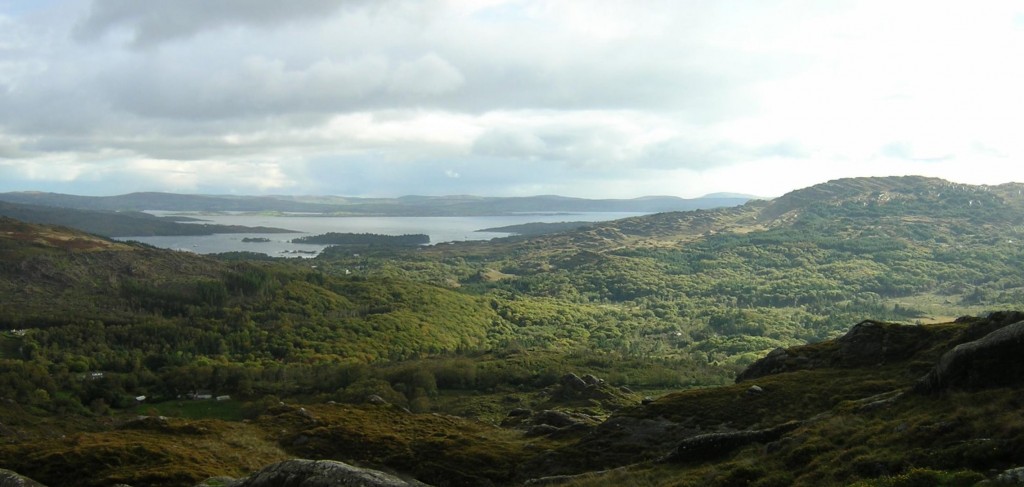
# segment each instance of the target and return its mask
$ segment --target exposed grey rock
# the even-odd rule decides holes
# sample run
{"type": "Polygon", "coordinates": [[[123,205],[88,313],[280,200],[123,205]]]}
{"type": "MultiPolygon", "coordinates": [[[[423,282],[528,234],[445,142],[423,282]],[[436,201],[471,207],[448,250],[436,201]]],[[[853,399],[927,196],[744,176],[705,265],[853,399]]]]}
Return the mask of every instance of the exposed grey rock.
{"type": "Polygon", "coordinates": [[[29,478],[12,471],[0,468],[0,487],[45,487],[44,485],[29,478]]]}
{"type": "Polygon", "coordinates": [[[738,375],[736,381],[737,383],[754,378],[781,373],[789,370],[788,363],[789,355],[785,349],[780,347],[774,349],[764,357],[754,362],[738,375]]]}
{"type": "Polygon", "coordinates": [[[860,412],[867,412],[886,407],[893,404],[899,400],[903,395],[903,391],[889,391],[891,392],[884,393],[858,400],[853,402],[855,406],[855,411],[860,412]]]}
{"type": "Polygon", "coordinates": [[[522,408],[515,408],[510,411],[507,415],[509,417],[518,417],[529,416],[533,413],[530,409],[522,408]]]}
{"type": "Polygon", "coordinates": [[[611,472],[624,470],[624,466],[615,469],[594,471],[573,475],[560,475],[543,477],[526,480],[523,485],[534,487],[539,486],[558,485],[573,481],[591,479],[596,479],[611,472]]]}
{"type": "Polygon", "coordinates": [[[380,396],[375,394],[367,396],[366,401],[371,404],[380,405],[385,405],[390,404],[380,396]]]}
{"type": "Polygon", "coordinates": [[[549,425],[558,428],[567,426],[581,422],[564,412],[553,410],[545,410],[537,413],[532,417],[532,422],[538,425],[549,425]]]}
{"type": "Polygon", "coordinates": [[[1019,485],[1024,484],[1024,467],[1019,467],[1006,470],[996,476],[995,480],[1001,483],[1005,483],[1013,485],[1019,485]]]}
{"type": "Polygon", "coordinates": [[[562,439],[572,437],[579,437],[591,431],[595,427],[591,425],[583,423],[576,423],[558,429],[555,431],[547,435],[551,438],[556,439],[562,439]]]}
{"type": "Polygon", "coordinates": [[[600,379],[595,376],[590,374],[587,374],[582,377],[582,380],[588,385],[600,385],[606,382],[602,379],[600,379]]]}
{"type": "Polygon", "coordinates": [[[879,365],[905,359],[917,352],[934,344],[929,341],[929,331],[923,327],[867,320],[854,325],[848,333],[825,346],[808,347],[778,348],[749,366],[737,376],[736,383],[769,375],[792,371],[825,367],[859,367],[879,365]]]}
{"type": "Polygon", "coordinates": [[[550,394],[552,398],[566,400],[591,399],[603,400],[612,398],[623,393],[617,388],[606,385],[605,381],[592,375],[588,374],[582,378],[572,373],[563,376],[557,386],[550,388],[550,394]]]}
{"type": "Polygon", "coordinates": [[[701,461],[713,459],[723,456],[737,449],[752,443],[766,443],[776,441],[784,434],[797,428],[801,423],[797,421],[792,421],[769,429],[736,431],[705,434],[695,436],[685,439],[677,446],[675,450],[662,460],[666,462],[682,462],[701,461]]]}
{"type": "Polygon", "coordinates": [[[866,320],[857,324],[846,334],[834,340],[839,349],[831,355],[831,366],[854,367],[876,365],[904,359],[914,354],[927,344],[928,330],[922,327],[913,325],[902,325],[871,320],[866,320]]]}
{"type": "Polygon", "coordinates": [[[414,480],[408,481],[380,471],[356,467],[338,461],[294,459],[270,465],[247,477],[227,483],[228,487],[424,487],[427,485],[414,480]]]}
{"type": "Polygon", "coordinates": [[[564,388],[572,390],[581,390],[587,388],[587,383],[580,377],[573,373],[569,373],[562,377],[560,381],[561,384],[564,388]]]}
{"type": "Polygon", "coordinates": [[[571,446],[538,455],[526,461],[521,467],[521,471],[542,473],[546,476],[553,475],[573,475],[585,470],[600,470],[663,457],[678,445],[680,439],[697,433],[691,428],[664,418],[649,419],[624,416],[614,416],[590,430],[571,446]]]}
{"type": "Polygon", "coordinates": [[[757,385],[752,385],[751,387],[747,389],[746,394],[751,395],[759,395],[764,393],[764,389],[761,387],[757,385]]]}
{"type": "Polygon", "coordinates": [[[971,390],[1020,384],[1024,381],[1024,320],[1000,328],[977,340],[961,344],[942,355],[935,367],[915,384],[915,391],[922,393],[934,393],[953,388],[971,390]]]}
{"type": "Polygon", "coordinates": [[[526,430],[527,431],[523,434],[527,437],[547,436],[558,431],[559,428],[551,425],[543,424],[538,424],[540,425],[535,425],[526,430]]]}

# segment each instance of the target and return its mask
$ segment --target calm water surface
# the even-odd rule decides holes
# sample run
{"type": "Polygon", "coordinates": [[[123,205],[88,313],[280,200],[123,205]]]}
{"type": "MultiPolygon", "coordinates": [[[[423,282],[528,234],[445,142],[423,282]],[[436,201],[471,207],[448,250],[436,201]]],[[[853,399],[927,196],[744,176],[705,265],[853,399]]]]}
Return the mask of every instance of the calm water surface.
{"type": "Polygon", "coordinates": [[[202,253],[215,253],[235,251],[253,251],[275,256],[295,256],[312,257],[326,246],[310,244],[294,244],[289,241],[298,237],[332,232],[345,233],[370,233],[388,235],[419,234],[429,235],[431,244],[455,241],[480,240],[509,236],[505,233],[481,232],[476,230],[533,222],[606,221],[641,215],[644,213],[606,212],[510,215],[505,216],[443,217],[327,217],[302,215],[286,216],[245,215],[235,214],[211,215],[161,211],[150,211],[156,216],[181,215],[202,219],[204,223],[282,228],[292,230],[297,233],[261,234],[223,234],[199,236],[125,237],[120,240],[134,240],[158,247],[202,253]],[[267,238],[271,242],[242,242],[246,238],[267,238]]]}

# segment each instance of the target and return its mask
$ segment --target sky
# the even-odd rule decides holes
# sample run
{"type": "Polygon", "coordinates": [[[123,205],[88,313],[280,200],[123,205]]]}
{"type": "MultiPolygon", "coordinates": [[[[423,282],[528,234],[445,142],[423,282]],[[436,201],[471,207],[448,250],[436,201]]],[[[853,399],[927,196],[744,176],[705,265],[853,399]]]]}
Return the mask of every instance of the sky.
{"type": "Polygon", "coordinates": [[[628,198],[650,195],[695,197],[720,191],[772,196],[840,177],[926,175],[977,185],[1024,180],[1024,1],[765,0],[0,0],[0,191],[49,191],[96,196],[151,190],[183,193],[377,196],[470,194],[492,196],[559,195],[596,198],[628,198]]]}

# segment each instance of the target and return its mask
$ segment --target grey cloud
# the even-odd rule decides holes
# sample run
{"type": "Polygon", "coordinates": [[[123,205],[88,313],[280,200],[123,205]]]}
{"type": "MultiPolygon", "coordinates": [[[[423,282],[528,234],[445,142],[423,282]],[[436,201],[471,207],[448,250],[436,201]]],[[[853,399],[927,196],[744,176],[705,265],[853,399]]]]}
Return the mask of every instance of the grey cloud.
{"type": "Polygon", "coordinates": [[[209,119],[309,112],[329,112],[343,109],[353,101],[383,87],[389,78],[388,60],[377,57],[367,57],[340,61],[324,60],[302,68],[290,68],[282,61],[258,58],[205,73],[165,64],[157,65],[145,70],[136,70],[132,64],[121,67],[119,71],[106,74],[100,83],[110,103],[119,110],[147,117],[209,119]]]}
{"type": "Polygon", "coordinates": [[[687,169],[700,170],[718,166],[725,166],[765,158],[801,158],[808,156],[808,151],[794,141],[783,141],[776,143],[757,146],[748,146],[729,141],[703,137],[697,138],[675,137],[651,146],[646,149],[640,160],[642,166],[657,169],[687,169]]]}
{"type": "Polygon", "coordinates": [[[525,158],[540,156],[547,152],[547,145],[544,140],[529,131],[500,128],[489,130],[475,140],[472,147],[472,152],[477,155],[494,157],[525,158]]]}
{"type": "Polygon", "coordinates": [[[32,154],[22,149],[19,144],[0,140],[0,161],[18,159],[31,157],[32,154]]]}
{"type": "MultiPolygon", "coordinates": [[[[750,109],[730,93],[737,81],[672,64],[672,60],[651,60],[647,63],[637,63],[632,66],[618,66],[599,55],[572,57],[541,69],[527,63],[507,62],[496,52],[462,61],[452,56],[463,67],[468,82],[456,95],[440,100],[447,106],[465,111],[480,112],[496,109],[541,109],[564,110],[599,109],[638,109],[675,110],[688,119],[705,120],[727,115],[726,111],[750,109]]],[[[549,49],[568,54],[572,47],[553,46],[549,49]]]]}
{"type": "Polygon", "coordinates": [[[551,125],[527,129],[523,128],[517,129],[498,128],[486,132],[475,140],[472,149],[474,155],[502,158],[541,160],[564,163],[577,167],[598,168],[604,166],[612,166],[626,157],[621,152],[620,143],[624,142],[624,136],[599,124],[587,125],[567,125],[551,125]]]}
{"type": "Polygon", "coordinates": [[[766,157],[799,158],[807,157],[811,154],[807,149],[797,142],[790,140],[758,147],[751,151],[752,155],[759,158],[766,157]]]}
{"type": "MultiPolygon", "coordinates": [[[[516,165],[488,158],[472,158],[459,161],[455,167],[450,160],[419,159],[404,161],[383,160],[361,156],[343,157],[334,156],[310,162],[305,165],[301,179],[303,190],[313,193],[322,193],[371,196],[398,196],[410,194],[515,194],[509,186],[540,188],[555,184],[559,181],[578,180],[578,175],[570,175],[564,166],[544,160],[519,161],[516,165]],[[453,172],[458,173],[459,177],[452,177],[453,172]]],[[[524,193],[536,194],[535,190],[523,190],[524,193]]]]}
{"type": "Polygon", "coordinates": [[[642,158],[642,162],[645,167],[669,169],[669,168],[705,169],[719,165],[738,162],[742,157],[740,148],[734,144],[723,142],[713,142],[697,139],[686,139],[677,137],[653,145],[647,148],[642,158]]]}
{"type": "Polygon", "coordinates": [[[577,39],[565,31],[536,29],[525,32],[485,32],[441,15],[430,15],[430,2],[391,9],[378,8],[372,16],[347,10],[345,15],[324,15],[346,5],[369,4],[369,0],[304,0],[296,3],[265,0],[197,0],[146,2],[123,0],[95,0],[92,12],[78,28],[79,35],[92,39],[121,28],[129,29],[140,43],[180,37],[230,24],[263,25],[302,18],[325,17],[318,21],[283,30],[247,31],[168,45],[154,53],[124,54],[104,59],[109,65],[93,78],[74,73],[69,75],[103,98],[114,110],[146,118],[243,119],[295,113],[333,113],[421,108],[478,113],[491,111],[532,109],[559,110],[625,109],[671,111],[678,117],[695,122],[722,119],[753,108],[734,88],[782,69],[772,59],[739,59],[750,70],[739,72],[728,65],[743,54],[716,52],[657,36],[603,43],[577,39]],[[166,25],[167,33],[148,23],[166,25]]]}
{"type": "Polygon", "coordinates": [[[75,37],[80,40],[95,40],[112,31],[122,28],[131,32],[132,43],[137,46],[148,46],[174,39],[188,37],[204,31],[231,25],[271,26],[297,20],[317,18],[330,14],[346,4],[365,4],[365,0],[148,0],[93,0],[89,14],[75,29],[75,37]]]}
{"type": "Polygon", "coordinates": [[[394,72],[390,86],[389,91],[400,94],[418,94],[432,95],[456,91],[465,82],[462,73],[448,62],[434,53],[430,53],[418,59],[401,64],[394,72]]]}

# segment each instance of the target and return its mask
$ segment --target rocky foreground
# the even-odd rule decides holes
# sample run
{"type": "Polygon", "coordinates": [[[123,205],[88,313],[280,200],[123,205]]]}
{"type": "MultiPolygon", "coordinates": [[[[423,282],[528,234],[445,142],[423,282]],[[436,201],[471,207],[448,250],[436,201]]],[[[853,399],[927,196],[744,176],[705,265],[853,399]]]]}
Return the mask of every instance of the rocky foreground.
{"type": "MultiPolygon", "coordinates": [[[[196,474],[212,471],[197,458],[175,457],[172,451],[183,442],[242,442],[241,435],[270,439],[282,455],[317,459],[283,459],[239,477],[213,476],[198,486],[297,486],[551,485],[684,484],[701,481],[708,485],[937,485],[1014,484],[1024,477],[1024,424],[1019,415],[1024,399],[1019,387],[1024,380],[1024,313],[1000,312],[981,318],[965,317],[951,323],[914,326],[864,320],[837,340],[773,351],[746,369],[732,386],[680,392],[641,401],[627,390],[611,387],[596,377],[568,374],[545,394],[545,408],[514,408],[500,427],[450,415],[416,414],[390,404],[278,406],[256,421],[226,431],[221,423],[152,418],[131,421],[110,432],[82,433],[72,439],[28,441],[6,445],[5,466],[55,485],[67,485],[69,479],[82,479],[81,485],[196,485],[196,474]],[[619,404],[617,412],[606,418],[586,413],[602,401],[619,404]],[[124,439],[123,447],[111,442],[114,436],[124,439]]],[[[43,485],[9,470],[1,470],[0,487],[43,485]]]]}

